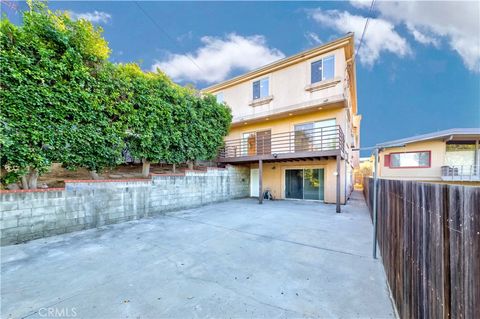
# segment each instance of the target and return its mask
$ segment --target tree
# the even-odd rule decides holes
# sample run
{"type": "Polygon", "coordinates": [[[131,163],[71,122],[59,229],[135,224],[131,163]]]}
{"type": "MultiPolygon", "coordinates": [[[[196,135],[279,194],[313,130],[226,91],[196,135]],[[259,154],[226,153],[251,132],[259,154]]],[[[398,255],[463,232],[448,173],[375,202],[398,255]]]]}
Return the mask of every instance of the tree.
{"type": "Polygon", "coordinates": [[[72,21],[66,13],[49,11],[40,1],[29,1],[30,10],[23,13],[23,26],[16,26],[3,17],[0,24],[0,127],[1,165],[8,173],[5,179],[10,182],[22,178],[23,188],[35,188],[38,176],[48,170],[52,162],[59,162],[68,169],[83,167],[89,169],[95,179],[102,169],[116,165],[121,161],[121,149],[126,145],[133,156],[143,160],[143,176],[148,176],[150,163],[162,161],[174,164],[214,158],[222,144],[231,120],[230,111],[226,105],[217,103],[212,96],[201,97],[195,90],[178,86],[159,70],[145,74],[137,64],[115,65],[108,62],[109,48],[102,36],[102,29],[94,27],[86,20],[72,21]]]}
{"type": "Polygon", "coordinates": [[[215,158],[218,154],[218,150],[223,144],[223,138],[227,135],[232,118],[230,109],[224,104],[217,103],[216,98],[210,94],[202,97],[188,89],[184,89],[184,102],[182,106],[183,113],[175,118],[179,121],[176,126],[181,130],[181,147],[179,159],[184,162],[192,162],[196,160],[210,160],[215,158]],[[181,120],[187,118],[189,121],[181,120]]]}
{"type": "Polygon", "coordinates": [[[127,81],[120,73],[115,65],[106,62],[90,80],[88,87],[88,97],[72,100],[76,105],[70,109],[70,114],[65,126],[60,130],[64,143],[61,147],[63,151],[59,161],[68,169],[75,169],[79,167],[87,168],[94,179],[98,179],[98,173],[107,167],[113,167],[122,162],[121,153],[125,145],[124,140],[126,128],[126,118],[130,112],[130,108],[124,104],[128,97],[123,95],[125,85],[127,81]]]}
{"type": "Polygon", "coordinates": [[[120,67],[126,75],[128,79],[128,84],[124,86],[129,96],[128,102],[131,111],[128,116],[127,123],[127,148],[133,157],[141,159],[143,164],[142,171],[142,176],[147,177],[150,171],[150,164],[169,159],[170,155],[168,152],[170,145],[175,138],[174,125],[172,118],[172,97],[176,94],[174,84],[163,73],[155,72],[144,73],[137,64],[127,64],[120,67]]]}
{"type": "Polygon", "coordinates": [[[197,108],[202,124],[199,128],[199,135],[201,138],[202,143],[196,156],[196,159],[205,160],[210,160],[216,158],[220,147],[224,146],[224,138],[228,133],[232,119],[231,110],[226,104],[218,103],[215,97],[211,95],[207,95],[200,99],[199,104],[201,108],[197,108]]]}
{"type": "Polygon", "coordinates": [[[101,36],[102,30],[94,27],[85,20],[73,21],[64,13],[49,11],[41,2],[29,2],[30,10],[23,13],[23,26],[15,26],[3,17],[0,24],[0,105],[2,110],[1,129],[4,136],[1,141],[2,153],[2,165],[9,173],[9,180],[22,179],[23,188],[36,188],[37,177],[48,169],[52,162],[64,162],[70,168],[84,166],[92,170],[97,170],[107,165],[115,163],[115,153],[121,146],[122,139],[109,124],[112,120],[102,104],[103,97],[96,76],[102,73],[102,69],[110,52],[106,42],[101,36]]]}
{"type": "Polygon", "coordinates": [[[211,95],[201,96],[195,89],[176,86],[178,93],[172,96],[172,117],[174,125],[171,130],[171,139],[170,148],[168,154],[168,162],[173,164],[186,163],[192,163],[197,160],[210,160],[216,157],[219,149],[223,144],[223,138],[227,135],[232,118],[230,109],[224,104],[217,103],[215,97],[211,95]]]}
{"type": "Polygon", "coordinates": [[[193,89],[179,86],[175,84],[161,71],[145,73],[136,65],[130,64],[122,67],[130,79],[130,83],[124,86],[129,93],[132,112],[129,116],[127,134],[127,148],[135,158],[143,159],[142,175],[147,177],[149,173],[150,163],[165,162],[175,164],[211,159],[217,156],[218,150],[223,144],[223,138],[227,134],[231,120],[231,111],[226,105],[217,103],[215,98],[210,95],[203,97],[193,89]]]}

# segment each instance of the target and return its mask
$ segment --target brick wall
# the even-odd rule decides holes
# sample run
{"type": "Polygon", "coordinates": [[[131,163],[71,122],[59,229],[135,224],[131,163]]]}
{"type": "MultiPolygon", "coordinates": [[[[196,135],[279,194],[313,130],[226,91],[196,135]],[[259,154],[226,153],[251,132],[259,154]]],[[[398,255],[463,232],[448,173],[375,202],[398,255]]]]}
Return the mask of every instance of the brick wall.
{"type": "Polygon", "coordinates": [[[5,245],[23,242],[33,239],[137,219],[170,211],[193,207],[211,203],[249,196],[249,168],[229,166],[225,169],[209,169],[205,172],[201,171],[188,171],[184,174],[154,175],[149,179],[142,179],[99,181],[66,181],[64,189],[54,189],[31,191],[1,191],[0,196],[0,220],[1,244],[5,245]]]}

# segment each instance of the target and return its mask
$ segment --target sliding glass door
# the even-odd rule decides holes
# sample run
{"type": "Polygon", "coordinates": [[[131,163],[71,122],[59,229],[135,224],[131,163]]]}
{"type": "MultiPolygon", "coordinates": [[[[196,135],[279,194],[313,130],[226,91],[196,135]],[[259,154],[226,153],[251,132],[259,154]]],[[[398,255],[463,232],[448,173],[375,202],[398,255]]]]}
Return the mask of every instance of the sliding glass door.
{"type": "Polygon", "coordinates": [[[285,177],[286,183],[285,192],[286,198],[297,199],[303,199],[303,169],[289,169],[285,171],[285,177]]]}
{"type": "Polygon", "coordinates": [[[324,199],[324,169],[287,169],[285,172],[285,197],[289,199],[297,199],[320,200],[324,199]]]}
{"type": "Polygon", "coordinates": [[[320,121],[298,124],[294,126],[295,133],[295,152],[310,151],[328,150],[337,148],[338,138],[336,123],[336,119],[329,119],[320,121]]]}

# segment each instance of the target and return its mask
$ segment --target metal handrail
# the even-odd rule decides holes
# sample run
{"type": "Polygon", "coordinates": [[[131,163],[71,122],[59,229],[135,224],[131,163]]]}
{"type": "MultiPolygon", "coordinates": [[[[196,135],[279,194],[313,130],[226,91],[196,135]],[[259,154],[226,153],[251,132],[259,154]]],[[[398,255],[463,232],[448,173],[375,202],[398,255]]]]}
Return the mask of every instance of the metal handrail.
{"type": "Polygon", "coordinates": [[[480,178],[480,165],[449,165],[441,167],[441,176],[444,178],[448,178],[454,180],[471,180],[480,178]]]}
{"type": "Polygon", "coordinates": [[[339,150],[343,153],[345,149],[345,140],[343,132],[339,125],[325,127],[308,129],[299,131],[293,131],[261,135],[256,134],[254,137],[250,138],[233,139],[225,141],[224,146],[219,153],[219,158],[226,158],[285,153],[310,152],[316,151],[339,150]]]}

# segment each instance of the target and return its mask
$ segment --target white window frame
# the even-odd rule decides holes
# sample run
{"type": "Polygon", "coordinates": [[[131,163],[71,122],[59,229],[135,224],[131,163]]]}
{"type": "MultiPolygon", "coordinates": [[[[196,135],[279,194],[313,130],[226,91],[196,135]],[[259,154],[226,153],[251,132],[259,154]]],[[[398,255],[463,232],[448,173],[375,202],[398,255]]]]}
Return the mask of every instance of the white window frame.
{"type": "Polygon", "coordinates": [[[270,77],[267,76],[267,77],[260,78],[253,81],[252,82],[251,87],[252,91],[252,100],[255,101],[266,98],[270,96],[271,84],[270,77]],[[266,80],[268,85],[268,89],[265,96],[262,96],[262,94],[261,85],[263,80],[266,80]],[[256,82],[259,82],[260,87],[259,88],[259,97],[255,98],[254,86],[256,82]]]}
{"type": "Polygon", "coordinates": [[[335,55],[324,56],[323,58],[311,61],[309,66],[310,70],[310,84],[313,84],[321,82],[327,80],[333,80],[335,77],[336,72],[335,71],[335,55]],[[331,59],[329,58],[333,59],[333,74],[332,78],[326,79],[324,75],[324,60],[331,59]],[[321,79],[318,81],[313,82],[312,75],[313,77],[312,68],[314,63],[318,63],[316,62],[321,62],[321,79]]]}

